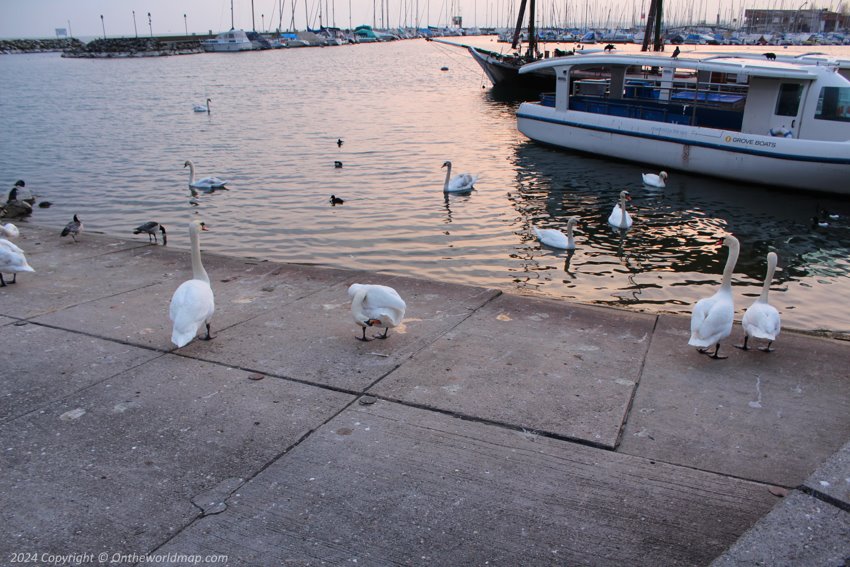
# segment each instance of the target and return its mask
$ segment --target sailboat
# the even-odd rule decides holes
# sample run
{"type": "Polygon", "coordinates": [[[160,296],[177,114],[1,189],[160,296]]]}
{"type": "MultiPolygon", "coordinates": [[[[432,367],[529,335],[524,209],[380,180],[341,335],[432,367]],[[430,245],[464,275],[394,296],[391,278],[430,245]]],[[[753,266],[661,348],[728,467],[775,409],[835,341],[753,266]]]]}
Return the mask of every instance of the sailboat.
{"type": "Polygon", "coordinates": [[[203,49],[208,52],[235,52],[251,50],[256,48],[245,31],[240,29],[238,30],[234,29],[233,2],[231,1],[231,28],[229,31],[219,34],[213,39],[208,39],[201,42],[203,49]]]}

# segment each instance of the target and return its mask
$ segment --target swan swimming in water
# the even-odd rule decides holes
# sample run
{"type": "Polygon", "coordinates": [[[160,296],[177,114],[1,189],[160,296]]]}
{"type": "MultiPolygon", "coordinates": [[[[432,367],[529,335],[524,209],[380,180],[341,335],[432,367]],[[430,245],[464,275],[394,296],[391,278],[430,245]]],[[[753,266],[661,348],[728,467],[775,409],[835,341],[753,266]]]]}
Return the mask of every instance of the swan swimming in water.
{"type": "Polygon", "coordinates": [[[666,187],[666,180],[668,176],[667,172],[663,171],[657,174],[651,173],[642,173],[642,179],[644,184],[650,186],[660,188],[666,187]]]}
{"type": "Polygon", "coordinates": [[[446,176],[444,184],[444,192],[467,192],[473,190],[475,182],[479,179],[479,176],[474,176],[470,174],[466,173],[459,174],[452,178],[451,175],[452,165],[451,161],[445,161],[441,167],[447,168],[446,176]]]}
{"type": "Polygon", "coordinates": [[[691,322],[691,337],[689,341],[689,345],[698,347],[698,352],[708,355],[708,350],[712,345],[716,345],[714,353],[708,356],[715,359],[723,359],[728,357],[718,355],[721,340],[729,336],[732,330],[734,315],[734,305],[731,286],[731,277],[738,258],[740,247],[739,241],[733,235],[727,235],[721,242],[730,249],[722,278],[720,289],[710,297],[699,300],[693,308],[691,322]]]}
{"type": "Polygon", "coordinates": [[[620,191],[619,203],[615,205],[608,219],[608,223],[617,228],[623,229],[627,229],[631,227],[633,223],[631,218],[626,209],[626,200],[630,198],[628,191],[620,191]]]}
{"type": "Polygon", "coordinates": [[[777,309],[768,303],[768,293],[778,261],[777,253],[771,252],[767,254],[767,271],[760,297],[747,309],[742,320],[742,326],[745,332],[744,344],[737,347],[743,350],[750,350],[747,345],[749,337],[764,339],[768,341],[767,346],[760,349],[767,353],[772,352],[771,345],[780,332],[781,326],[780,317],[777,309]]]}
{"type": "Polygon", "coordinates": [[[367,327],[376,326],[381,326],[385,328],[383,335],[375,335],[374,338],[386,340],[389,328],[398,326],[403,320],[406,309],[406,304],[395,290],[389,286],[366,284],[355,284],[349,286],[348,295],[352,298],[351,311],[355,323],[361,327],[363,332],[362,337],[355,337],[360,341],[369,341],[365,335],[367,327]]]}
{"type": "Polygon", "coordinates": [[[200,232],[208,230],[204,222],[199,220],[193,220],[189,226],[189,230],[191,245],[191,257],[193,277],[180,285],[174,293],[171,300],[169,315],[173,325],[171,340],[178,348],[183,347],[196,337],[199,329],[203,323],[206,327],[206,334],[203,340],[210,340],[210,321],[215,309],[214,296],[208,275],[202,264],[200,249],[200,232]]]}
{"type": "Polygon", "coordinates": [[[8,284],[3,279],[3,273],[12,273],[13,277],[9,284],[16,284],[16,276],[18,272],[33,272],[35,271],[28,263],[22,250],[14,244],[4,239],[0,239],[0,287],[4,287],[8,284]]]}
{"type": "Polygon", "coordinates": [[[210,113],[210,108],[209,104],[211,101],[211,99],[207,97],[206,101],[206,105],[200,104],[194,104],[193,108],[194,112],[202,113],[203,112],[210,113]]]}
{"type": "Polygon", "coordinates": [[[190,175],[189,184],[190,188],[211,189],[222,188],[228,182],[217,177],[206,177],[195,181],[195,170],[193,162],[190,160],[186,160],[183,167],[189,167],[190,171],[190,175]]]}
{"type": "Polygon", "coordinates": [[[534,232],[541,243],[550,247],[570,250],[575,248],[575,244],[573,232],[573,228],[578,222],[578,218],[573,216],[568,219],[567,226],[567,235],[556,229],[541,229],[533,227],[534,232]]]}

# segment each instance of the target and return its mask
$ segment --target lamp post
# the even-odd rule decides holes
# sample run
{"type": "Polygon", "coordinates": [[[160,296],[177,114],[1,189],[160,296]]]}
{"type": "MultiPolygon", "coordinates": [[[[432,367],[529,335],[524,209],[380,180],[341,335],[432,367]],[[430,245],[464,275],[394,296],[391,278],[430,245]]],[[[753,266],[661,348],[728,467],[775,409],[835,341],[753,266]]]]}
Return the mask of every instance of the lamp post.
{"type": "Polygon", "coordinates": [[[152,30],[152,22],[151,13],[149,12],[147,13],[149,24],[150,35],[151,39],[153,37],[152,30]]]}
{"type": "Polygon", "coordinates": [[[265,29],[264,18],[264,14],[261,13],[261,31],[262,33],[265,29]]]}
{"type": "Polygon", "coordinates": [[[796,33],[799,33],[799,18],[800,12],[804,6],[808,3],[808,0],[804,2],[798,7],[798,8],[795,14],[795,19],[793,28],[796,33]]]}
{"type": "Polygon", "coordinates": [[[186,36],[188,36],[187,16],[184,12],[184,27],[186,36]]]}
{"type": "Polygon", "coordinates": [[[133,9],[132,13],[133,17],[134,27],[135,37],[138,38],[138,35],[136,21],[135,12],[133,9]]]}
{"type": "Polygon", "coordinates": [[[106,39],[105,26],[104,22],[104,18],[102,14],[101,13],[100,18],[102,23],[103,37],[105,39],[106,39]]]}

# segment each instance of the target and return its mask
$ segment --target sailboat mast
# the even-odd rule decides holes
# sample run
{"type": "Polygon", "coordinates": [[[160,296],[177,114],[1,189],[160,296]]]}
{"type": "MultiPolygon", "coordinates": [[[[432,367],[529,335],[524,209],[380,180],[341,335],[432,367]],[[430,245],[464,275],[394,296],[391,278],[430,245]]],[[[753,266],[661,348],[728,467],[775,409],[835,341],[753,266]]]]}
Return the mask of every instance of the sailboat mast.
{"type": "Polygon", "coordinates": [[[529,9],[528,34],[528,44],[527,55],[530,57],[535,57],[537,48],[535,24],[536,15],[535,12],[535,7],[536,3],[535,0],[530,0],[529,9]]]}
{"type": "Polygon", "coordinates": [[[233,0],[231,0],[231,30],[233,30],[235,29],[234,22],[234,15],[233,4],[233,0]]]}
{"type": "Polygon", "coordinates": [[[522,22],[524,15],[527,0],[521,0],[515,31],[511,48],[513,49],[517,49],[521,32],[522,22]]]}

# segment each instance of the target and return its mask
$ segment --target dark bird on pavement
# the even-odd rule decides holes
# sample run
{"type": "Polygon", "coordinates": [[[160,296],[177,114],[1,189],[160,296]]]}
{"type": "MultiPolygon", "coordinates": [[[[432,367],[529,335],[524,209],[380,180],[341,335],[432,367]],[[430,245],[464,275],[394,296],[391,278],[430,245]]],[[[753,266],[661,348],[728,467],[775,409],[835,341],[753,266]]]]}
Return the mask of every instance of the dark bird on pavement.
{"type": "Polygon", "coordinates": [[[137,227],[133,232],[133,234],[147,233],[149,237],[149,244],[151,241],[151,236],[154,243],[158,243],[156,231],[162,232],[163,244],[164,247],[167,243],[167,237],[166,230],[164,226],[154,221],[149,221],[137,227]]]}
{"type": "Polygon", "coordinates": [[[82,233],[83,227],[83,223],[79,220],[77,215],[75,214],[72,221],[68,223],[62,231],[60,236],[64,237],[70,234],[75,242],[77,241],[76,237],[82,233]]]}

